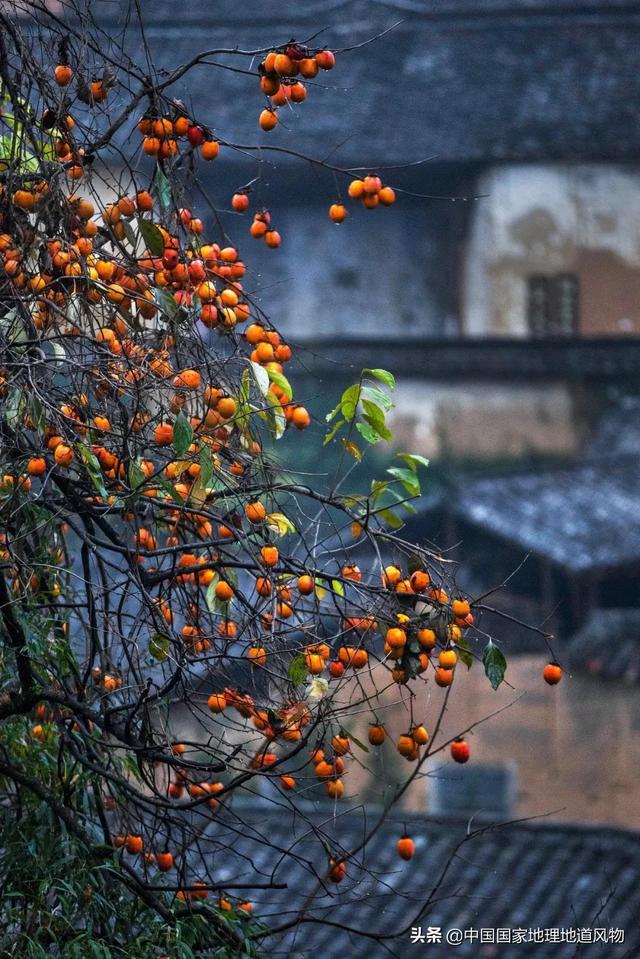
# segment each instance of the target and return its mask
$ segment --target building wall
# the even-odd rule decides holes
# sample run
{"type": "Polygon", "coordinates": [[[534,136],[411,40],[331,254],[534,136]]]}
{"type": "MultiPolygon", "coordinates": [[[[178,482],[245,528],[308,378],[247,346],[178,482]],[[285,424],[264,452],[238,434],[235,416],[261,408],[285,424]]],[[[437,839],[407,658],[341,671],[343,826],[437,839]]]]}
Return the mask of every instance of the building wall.
{"type": "Polygon", "coordinates": [[[394,395],[396,406],[391,418],[395,444],[398,449],[408,449],[434,459],[444,456],[460,458],[494,459],[538,455],[570,455],[576,452],[581,436],[577,427],[573,401],[568,385],[560,383],[511,383],[487,382],[452,384],[400,379],[394,395]]]}
{"type": "MultiPolygon", "coordinates": [[[[296,341],[324,339],[330,344],[342,336],[373,340],[392,337],[411,339],[458,335],[455,243],[463,210],[445,200],[430,204],[402,196],[394,207],[367,211],[350,202],[348,219],[341,225],[331,224],[327,214],[333,187],[315,187],[307,201],[272,203],[273,224],[282,235],[282,246],[275,252],[253,239],[244,239],[242,249],[248,268],[245,286],[281,331],[296,341]]],[[[242,227],[234,222],[231,226],[242,241],[242,227]]]]}
{"type": "Polygon", "coordinates": [[[569,164],[561,165],[511,165],[490,168],[479,180],[477,192],[481,197],[474,207],[462,269],[462,325],[466,335],[528,336],[527,301],[527,280],[531,275],[551,276],[564,273],[576,274],[579,286],[579,333],[584,336],[615,335],[640,335],[640,168],[601,164],[569,164]]]}

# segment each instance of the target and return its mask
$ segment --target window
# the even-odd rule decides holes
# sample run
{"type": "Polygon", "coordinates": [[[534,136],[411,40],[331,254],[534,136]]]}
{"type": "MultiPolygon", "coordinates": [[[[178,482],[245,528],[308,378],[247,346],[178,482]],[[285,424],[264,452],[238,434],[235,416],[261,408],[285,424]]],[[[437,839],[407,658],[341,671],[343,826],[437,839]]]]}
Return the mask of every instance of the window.
{"type": "Polygon", "coordinates": [[[569,273],[563,273],[552,276],[534,275],[528,278],[527,303],[528,326],[531,334],[536,337],[557,336],[570,336],[576,334],[578,330],[579,287],[577,275],[569,273]]]}

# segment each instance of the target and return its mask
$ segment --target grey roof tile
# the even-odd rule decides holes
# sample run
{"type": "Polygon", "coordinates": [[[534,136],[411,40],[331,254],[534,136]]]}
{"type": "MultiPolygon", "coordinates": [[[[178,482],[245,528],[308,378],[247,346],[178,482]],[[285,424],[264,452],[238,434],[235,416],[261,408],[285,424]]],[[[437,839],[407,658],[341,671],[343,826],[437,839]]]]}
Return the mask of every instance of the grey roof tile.
{"type": "MultiPolygon", "coordinates": [[[[454,848],[465,833],[466,823],[403,812],[401,818],[395,813],[374,836],[368,849],[364,870],[350,863],[348,879],[338,887],[319,891],[306,915],[393,936],[384,942],[362,938],[320,922],[305,923],[301,930],[266,940],[269,956],[308,959],[320,952],[327,956],[347,954],[354,959],[413,955],[408,934],[394,935],[420,911],[447,861],[451,863],[436,900],[419,924],[463,928],[509,928],[612,927],[626,928],[625,946],[606,945],[606,956],[613,959],[640,954],[640,885],[636,882],[640,863],[640,834],[601,827],[568,826],[541,821],[489,829],[471,840],[454,854],[454,848]],[[403,864],[395,855],[395,843],[405,822],[418,844],[412,862],[403,864]]],[[[256,911],[276,925],[297,910],[318,887],[318,879],[306,860],[311,860],[321,878],[327,866],[321,844],[310,840],[299,846],[300,862],[286,862],[273,879],[287,882],[287,890],[255,893],[256,911]]],[[[235,809],[243,822],[258,823],[276,846],[285,848],[306,832],[306,824],[271,806],[236,805],[235,809]]],[[[273,855],[255,845],[246,827],[225,862],[230,874],[237,872],[232,859],[238,857],[244,882],[268,873],[273,855]]],[[[362,834],[357,809],[331,823],[331,804],[315,806],[314,822],[322,824],[327,838],[352,849],[362,834]]],[[[575,945],[543,943],[530,952],[537,959],[569,959],[575,955],[575,945]]],[[[499,959],[518,959],[529,954],[526,946],[500,946],[499,959]]],[[[456,950],[457,956],[494,956],[496,952],[480,952],[477,943],[465,943],[456,950]]],[[[453,954],[449,946],[420,946],[431,959],[445,959],[453,954]]],[[[585,959],[601,959],[603,946],[585,945],[579,955],[585,959]]],[[[206,835],[224,838],[224,816],[211,822],[206,835]]],[[[374,821],[375,810],[368,809],[369,822],[374,821]]]]}
{"type": "MultiPolygon", "coordinates": [[[[298,115],[286,113],[289,130],[279,127],[276,142],[321,155],[346,138],[335,158],[343,162],[370,160],[393,162],[435,156],[442,162],[552,158],[637,159],[640,131],[636,120],[640,98],[640,75],[637,69],[637,50],[640,43],[640,18],[636,3],[592,0],[578,4],[556,0],[503,0],[424,3],[418,0],[309,0],[296,6],[265,0],[251,8],[224,0],[214,3],[196,2],[177,8],[173,0],[143,0],[141,5],[147,17],[146,35],[159,68],[172,69],[205,48],[242,46],[251,50],[295,37],[301,40],[322,29],[319,42],[339,48],[360,42],[397,22],[391,34],[370,46],[350,54],[345,65],[319,80],[298,115]]],[[[255,120],[261,100],[255,83],[219,70],[213,86],[210,68],[198,68],[173,93],[205,106],[220,136],[232,135],[242,142],[260,141],[255,120]]],[[[107,31],[123,25],[126,3],[122,0],[120,20],[114,14],[115,4],[96,4],[97,13],[108,14],[107,31]]],[[[139,38],[131,34],[130,47],[139,56],[139,38]]],[[[262,139],[274,143],[273,133],[262,139]]]]}
{"type": "Polygon", "coordinates": [[[622,459],[583,463],[569,468],[490,478],[463,480],[459,483],[454,508],[462,518],[526,550],[547,558],[568,570],[576,572],[613,568],[640,561],[640,458],[628,457],[622,459]]]}

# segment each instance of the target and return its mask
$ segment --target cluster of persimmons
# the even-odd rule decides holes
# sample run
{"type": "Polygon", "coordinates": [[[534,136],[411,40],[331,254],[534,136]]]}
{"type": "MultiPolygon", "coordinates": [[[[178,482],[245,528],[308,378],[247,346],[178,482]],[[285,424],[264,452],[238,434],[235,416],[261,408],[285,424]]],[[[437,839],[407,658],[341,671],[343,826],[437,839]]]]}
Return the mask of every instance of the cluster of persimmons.
{"type": "MultiPolygon", "coordinates": [[[[218,157],[221,140],[177,105],[159,107],[155,96],[136,124],[143,152],[156,166],[149,184],[101,198],[92,181],[90,150],[70,113],[75,69],[66,56],[51,71],[62,94],[60,108],[35,115],[32,139],[49,136],[54,159],[33,170],[8,163],[0,188],[0,293],[5,347],[0,389],[13,414],[4,425],[0,502],[5,523],[0,553],[9,590],[31,615],[47,613],[47,631],[66,643],[75,668],[60,670],[59,650],[46,661],[48,637],[41,652],[59,705],[39,703],[31,722],[35,741],[46,744],[66,735],[92,739],[114,710],[130,717],[119,746],[126,750],[152,680],[167,701],[188,675],[208,677],[207,693],[184,692],[194,700],[212,761],[211,775],[189,756],[202,747],[146,724],[155,770],[141,804],[157,799],[156,816],[184,807],[218,815],[239,784],[264,776],[280,796],[305,795],[320,783],[331,800],[341,799],[349,766],[362,748],[346,730],[352,703],[361,712],[377,682],[414,701],[418,684],[430,681],[446,690],[454,683],[461,645],[474,620],[471,603],[457,592],[427,551],[407,546],[358,503],[295,483],[273,453],[274,441],[310,427],[311,413],[295,400],[285,371],[293,350],[258,308],[246,286],[247,267],[238,247],[211,230],[176,194],[180,155],[188,151],[198,163],[218,157]],[[331,511],[333,530],[351,535],[338,563],[336,547],[318,560],[310,508],[331,511]],[[376,545],[369,568],[362,571],[349,554],[367,541],[376,545]],[[110,586],[101,580],[95,553],[108,557],[110,586]],[[70,541],[86,545],[80,574],[70,541]],[[87,706],[84,718],[75,715],[70,701],[87,706]]],[[[267,53],[258,66],[259,86],[270,102],[258,121],[265,131],[276,127],[279,107],[306,99],[306,82],[334,66],[335,55],[294,43],[267,53]]],[[[182,852],[165,837],[161,845],[107,785],[102,804],[113,825],[112,846],[165,874],[175,869],[182,852]]],[[[422,720],[390,737],[398,754],[420,769],[433,744],[422,720]]],[[[395,191],[372,174],[350,181],[347,194],[368,209],[394,204],[395,191]]],[[[250,233],[275,249],[281,242],[267,209],[255,211],[250,233]]],[[[83,102],[90,109],[109,101],[110,83],[93,80],[83,102]]],[[[381,748],[390,736],[371,704],[368,745],[381,748]]],[[[200,878],[176,892],[180,901],[206,899],[208,884],[200,878]]],[[[328,855],[328,878],[337,883],[346,877],[348,855],[328,855]]],[[[446,744],[456,763],[469,760],[468,743],[462,737],[446,744]]],[[[240,188],[229,201],[236,214],[251,207],[250,190],[240,188]]],[[[407,861],[415,853],[411,837],[401,836],[396,852],[407,861]]],[[[339,224],[347,214],[343,203],[332,204],[328,216],[339,224]]],[[[544,679],[557,683],[560,668],[550,663],[544,679]]],[[[250,912],[250,902],[240,901],[234,908],[250,912]]]]}

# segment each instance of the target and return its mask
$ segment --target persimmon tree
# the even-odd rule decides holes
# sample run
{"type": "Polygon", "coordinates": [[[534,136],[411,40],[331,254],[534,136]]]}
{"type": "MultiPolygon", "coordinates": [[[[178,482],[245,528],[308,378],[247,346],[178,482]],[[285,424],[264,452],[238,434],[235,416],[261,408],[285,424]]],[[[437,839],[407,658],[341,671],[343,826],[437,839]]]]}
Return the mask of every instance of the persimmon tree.
{"type": "MultiPolygon", "coordinates": [[[[367,446],[388,440],[394,376],[383,369],[365,369],[322,423],[313,424],[285,372],[294,352],[251,293],[250,246],[257,240],[278,248],[277,213],[255,204],[267,143],[255,150],[256,177],[227,198],[237,236],[227,235],[228,217],[208,198],[204,166],[251,145],[233,143],[233,131],[212,130],[207,106],[198,114],[174,98],[173,89],[196,65],[233,57],[243,90],[238,109],[255,112],[256,128],[272,131],[283,108],[297,109],[337,59],[327,48],[266,38],[264,50],[208,50],[169,74],[151,74],[112,40],[107,51],[87,8],[66,17],[25,3],[0,8],[0,142],[1,542],[0,867],[4,905],[0,931],[3,955],[256,956],[275,929],[260,918],[259,888],[219,877],[215,824],[252,795],[308,818],[308,844],[321,851],[318,889],[336,888],[362,863],[368,839],[436,753],[450,748],[454,760],[466,762],[470,747],[436,736],[459,661],[482,659],[494,687],[502,681],[506,664],[499,647],[474,626],[474,605],[455,588],[451,565],[429,548],[402,539],[402,517],[420,494],[421,456],[401,453],[366,495],[345,492],[350,469],[310,486],[295,474],[297,436],[309,427],[321,463],[323,445],[341,446],[344,462],[360,461],[367,446]],[[408,769],[354,849],[340,844],[300,800],[349,797],[349,767],[365,767],[377,748],[396,748],[408,769]],[[386,731],[379,698],[390,688],[403,705],[402,728],[386,731]],[[416,714],[425,682],[441,687],[432,717],[416,714]],[[354,736],[355,716],[369,715],[368,742],[354,736]],[[189,711],[188,737],[176,721],[177,707],[189,711]]],[[[375,172],[347,170],[297,154],[297,160],[329,169],[347,197],[327,196],[329,219],[342,224],[352,202],[370,209],[393,205],[397,193],[375,172]]],[[[414,843],[399,832],[398,857],[412,859],[414,843]]]]}

